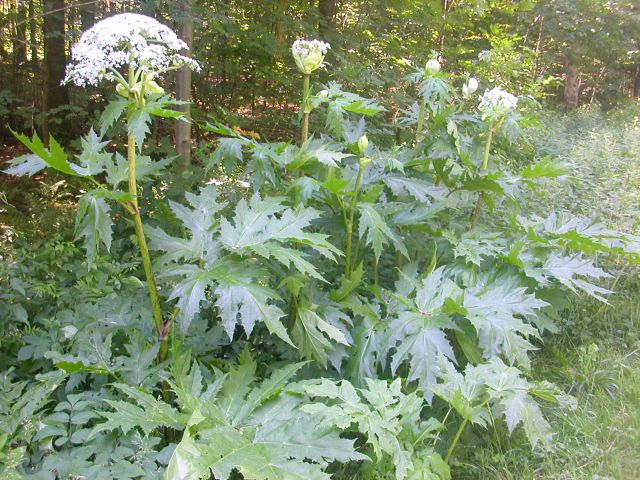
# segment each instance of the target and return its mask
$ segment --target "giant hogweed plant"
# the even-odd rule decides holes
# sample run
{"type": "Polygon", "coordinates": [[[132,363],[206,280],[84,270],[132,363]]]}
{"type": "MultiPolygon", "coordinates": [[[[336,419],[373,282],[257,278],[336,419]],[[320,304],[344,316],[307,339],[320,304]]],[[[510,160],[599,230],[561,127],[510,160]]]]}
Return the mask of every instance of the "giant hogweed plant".
{"type": "MultiPolygon", "coordinates": [[[[418,100],[402,120],[406,142],[395,146],[381,131],[367,132],[367,119],[384,113],[378,104],[331,83],[312,93],[310,75],[322,65],[329,45],[316,41],[297,41],[292,52],[303,77],[300,141],[264,143],[217,122],[204,126],[222,137],[206,168],[222,166],[251,180],[252,194],[229,205],[212,184],[185,194],[185,202],[156,200],[155,208],[172,214],[166,221],[143,220],[137,182],[158,172],[167,164],[142,155],[151,117],[180,117],[157,82],[168,69],[196,64],[175,52],[185,47],[167,28],[145,17],[124,14],[96,24],[75,48],[68,79],[82,85],[112,79],[119,97],[102,114],[100,133],[88,132],[75,164],[53,138],[46,148],[38,138],[17,137],[34,153],[16,160],[8,172],[29,175],[47,166],[87,179],[92,189],[81,197],[76,230],[92,263],[111,245],[113,221],[108,199],[131,218],[146,284],[147,303],[121,288],[118,322],[107,330],[77,320],[87,314],[68,314],[62,332],[39,347],[59,369],[38,380],[42,393],[30,404],[12,409],[11,398],[26,387],[7,374],[3,384],[2,441],[36,453],[25,460],[12,453],[5,463],[5,474],[32,471],[40,478],[98,475],[103,478],[229,479],[238,474],[247,479],[303,479],[349,478],[450,479],[448,464],[468,426],[522,428],[534,448],[551,447],[553,434],[540,405],[571,406],[571,400],[545,381],[527,378],[531,352],[541,346],[543,333],[556,330],[566,290],[605,300],[610,292],[597,282],[610,275],[595,263],[595,253],[636,254],[637,239],[611,231],[594,220],[576,218],[567,212],[550,212],[546,219],[528,215],[521,192],[541,189],[548,180],[568,174],[563,166],[545,158],[517,170],[510,168],[509,154],[518,140],[518,99],[496,88],[474,99],[478,81],[467,78],[461,91],[434,59],[407,78],[417,86],[418,100]],[[102,136],[123,116],[127,123],[127,157],[107,151],[102,136]],[[37,412],[41,427],[25,431],[10,418],[24,418],[37,412]],[[44,406],[51,392],[64,399],[53,408],[44,406]],[[325,126],[312,133],[311,113],[325,126]],[[252,347],[259,363],[241,346],[252,347]]],[[[93,318],[114,303],[112,298],[91,304],[93,318]]]]}

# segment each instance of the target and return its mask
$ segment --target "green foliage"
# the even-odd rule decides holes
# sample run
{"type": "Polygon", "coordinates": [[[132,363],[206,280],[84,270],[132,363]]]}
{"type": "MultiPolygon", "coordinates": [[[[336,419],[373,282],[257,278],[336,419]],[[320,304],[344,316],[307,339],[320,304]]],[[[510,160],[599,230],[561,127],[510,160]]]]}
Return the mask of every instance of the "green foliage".
{"type": "MultiPolygon", "coordinates": [[[[395,471],[395,479],[417,478],[449,479],[449,468],[436,451],[419,443],[430,438],[440,425],[432,419],[421,422],[420,413],[423,406],[422,399],[414,393],[409,395],[403,394],[399,378],[389,385],[386,381],[367,379],[367,389],[356,390],[348,381],[344,380],[339,385],[325,378],[318,383],[307,386],[305,390],[311,397],[328,399],[333,401],[331,405],[311,404],[303,407],[304,411],[320,416],[324,422],[342,429],[348,429],[353,424],[366,439],[382,472],[386,470],[395,471]]],[[[363,473],[366,479],[374,473],[363,465],[363,473]]]]}
{"type": "MultiPolygon", "coordinates": [[[[533,448],[552,446],[553,432],[543,405],[566,409],[574,403],[555,386],[531,374],[531,360],[545,335],[565,326],[561,313],[569,294],[583,294],[606,305],[613,288],[602,283],[612,277],[602,259],[613,253],[637,262],[638,240],[633,234],[616,232],[595,219],[549,209],[543,192],[572,173],[570,165],[520,145],[527,122],[526,102],[488,118],[457,86],[458,79],[443,72],[427,76],[423,69],[412,76],[419,99],[395,134],[386,128],[385,108],[332,82],[309,100],[309,109],[326,128],[302,143],[262,141],[260,137],[210,121],[202,128],[221,137],[200,171],[156,179],[170,160],[146,150],[153,117],[180,118],[168,96],[114,101],[100,118],[100,136],[92,130],[81,140],[75,164],[52,138],[47,150],[38,138],[17,137],[34,152],[8,168],[13,174],[32,174],[45,165],[77,177],[82,184],[75,233],[86,251],[86,262],[56,258],[55,246],[42,266],[21,266],[18,252],[3,264],[2,312],[8,316],[5,344],[10,367],[2,387],[3,455],[6,471],[43,478],[68,477],[128,478],[317,479],[337,478],[443,480],[451,478],[449,463],[466,431],[492,427],[499,434],[523,431],[533,448]],[[108,148],[106,136],[126,114],[129,141],[135,141],[140,156],[130,148],[127,159],[108,148]],[[137,184],[128,169],[134,159],[140,190],[120,191],[120,184],[137,184]],[[135,242],[126,241],[133,231],[125,213],[135,220],[135,242]],[[47,283],[51,273],[60,275],[61,285],[47,283]],[[157,271],[158,285],[141,282],[157,271]],[[18,455],[4,451],[16,445],[18,455]],[[145,237],[153,256],[144,251],[145,237]]],[[[489,11],[488,5],[475,4],[449,12],[463,26],[471,14],[489,11]]]]}

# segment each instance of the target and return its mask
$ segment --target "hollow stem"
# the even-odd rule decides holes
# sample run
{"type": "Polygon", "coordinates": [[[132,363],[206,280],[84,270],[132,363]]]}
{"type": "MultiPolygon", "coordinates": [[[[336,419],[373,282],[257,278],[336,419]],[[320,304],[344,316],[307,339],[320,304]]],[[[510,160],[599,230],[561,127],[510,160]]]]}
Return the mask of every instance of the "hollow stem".
{"type": "Polygon", "coordinates": [[[301,139],[301,144],[304,144],[308,140],[309,130],[309,115],[308,106],[310,90],[310,74],[304,74],[303,79],[303,97],[301,107],[303,114],[302,124],[301,139]]]}
{"type": "MultiPolygon", "coordinates": [[[[148,288],[148,292],[151,303],[154,322],[161,343],[158,358],[159,361],[164,361],[168,352],[168,332],[163,331],[168,327],[164,322],[155,279],[151,266],[151,262],[139,209],[138,199],[136,171],[136,140],[132,135],[128,135],[127,159],[128,163],[128,188],[131,199],[130,207],[128,210],[133,219],[135,230],[148,288]]],[[[129,69],[129,86],[132,87],[135,81],[135,72],[132,66],[129,69]]],[[[129,118],[135,109],[133,106],[129,118]]]]}
{"type": "Polygon", "coordinates": [[[426,117],[426,105],[423,101],[420,106],[416,129],[416,134],[415,143],[418,144],[422,141],[424,137],[423,133],[425,117],[426,117]]]}
{"type": "Polygon", "coordinates": [[[374,261],[373,276],[374,274],[374,284],[376,287],[379,286],[379,266],[378,261],[376,258],[374,261]]]}
{"type": "Polygon", "coordinates": [[[459,440],[461,435],[463,432],[469,420],[465,419],[460,425],[455,435],[444,459],[444,463],[448,463],[459,440]]]}
{"type": "Polygon", "coordinates": [[[365,167],[359,164],[353,195],[350,206],[348,219],[346,225],[345,224],[347,234],[346,243],[345,266],[345,276],[347,279],[351,279],[352,267],[352,239],[354,219],[356,206],[361,182],[363,171],[365,167]]]}
{"type": "MultiPolygon", "coordinates": [[[[481,168],[481,172],[485,172],[488,168],[490,153],[495,128],[494,124],[490,124],[489,130],[484,152],[483,161],[481,168]]],[[[471,228],[474,228],[479,218],[480,213],[484,199],[484,192],[480,192],[477,200],[471,215],[470,220],[471,228]]]]}

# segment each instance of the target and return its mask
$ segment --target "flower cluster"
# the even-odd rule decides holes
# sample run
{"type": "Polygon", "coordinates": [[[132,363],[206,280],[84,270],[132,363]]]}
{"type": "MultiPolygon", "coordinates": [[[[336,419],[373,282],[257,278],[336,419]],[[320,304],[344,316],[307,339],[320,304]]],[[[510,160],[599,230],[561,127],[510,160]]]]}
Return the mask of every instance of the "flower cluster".
{"type": "Polygon", "coordinates": [[[135,70],[153,76],[185,65],[198,72],[200,67],[196,61],[178,53],[189,48],[171,29],[151,18],[140,14],[124,13],[107,18],[97,23],[82,35],[79,42],[72,47],[70,64],[68,65],[64,82],[70,82],[79,86],[96,85],[103,79],[110,81],[120,78],[118,70],[125,66],[133,66],[135,70]]]}
{"type": "Polygon", "coordinates": [[[308,75],[323,65],[325,55],[330,48],[329,44],[319,40],[311,40],[311,41],[299,39],[293,43],[292,52],[295,62],[301,72],[308,75]]]}
{"type": "Polygon", "coordinates": [[[516,108],[518,101],[517,97],[505,91],[498,87],[497,87],[485,92],[481,98],[478,108],[483,114],[482,119],[489,119],[493,121],[505,116],[516,108]]]}

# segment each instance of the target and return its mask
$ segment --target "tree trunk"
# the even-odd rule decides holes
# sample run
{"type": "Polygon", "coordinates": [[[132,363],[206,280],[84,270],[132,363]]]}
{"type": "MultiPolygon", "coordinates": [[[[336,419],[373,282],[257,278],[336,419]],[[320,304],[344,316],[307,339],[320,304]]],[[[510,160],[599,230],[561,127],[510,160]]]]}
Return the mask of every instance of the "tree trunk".
{"type": "Polygon", "coordinates": [[[633,86],[633,97],[636,98],[640,96],[640,65],[639,63],[636,67],[635,76],[633,86]]]}
{"type": "Polygon", "coordinates": [[[27,18],[27,6],[22,2],[18,2],[16,9],[15,37],[16,39],[14,43],[15,47],[15,65],[18,70],[21,65],[25,63],[27,59],[27,38],[26,34],[27,18]]]}
{"type": "Polygon", "coordinates": [[[43,106],[44,112],[69,103],[69,98],[67,86],[61,84],[64,78],[66,65],[65,46],[65,4],[64,0],[43,0],[44,14],[43,32],[44,36],[44,49],[46,76],[46,80],[45,87],[47,95],[47,104],[43,106]]]}
{"type": "Polygon", "coordinates": [[[29,0],[28,4],[29,28],[29,36],[31,55],[31,60],[33,71],[37,73],[38,67],[38,53],[37,32],[36,15],[35,11],[34,0],[29,0]]]}
{"type": "Polygon", "coordinates": [[[337,12],[337,0],[318,0],[318,6],[320,17],[318,28],[319,37],[324,40],[326,40],[328,35],[333,34],[335,16],[337,12]]]}
{"type": "Polygon", "coordinates": [[[564,103],[564,107],[567,111],[578,107],[579,103],[580,81],[580,75],[577,66],[566,56],[564,65],[565,69],[565,78],[564,103]]]}
{"type": "MultiPolygon", "coordinates": [[[[179,171],[183,171],[187,169],[191,162],[191,109],[190,104],[178,106],[178,110],[182,111],[188,122],[182,121],[178,121],[176,125],[176,149],[178,154],[181,158],[179,167],[179,171]]],[[[191,70],[187,67],[182,67],[177,74],[177,100],[191,102],[191,89],[192,83],[191,70]]],[[[193,45],[193,17],[187,16],[183,21],[181,29],[181,37],[189,47],[191,49],[193,45]]],[[[191,55],[191,50],[188,50],[184,55],[191,55]]]]}
{"type": "Polygon", "coordinates": [[[278,0],[276,4],[274,15],[274,37],[276,41],[280,44],[284,45],[286,40],[286,20],[287,16],[286,11],[288,4],[288,0],[278,0]]]}

